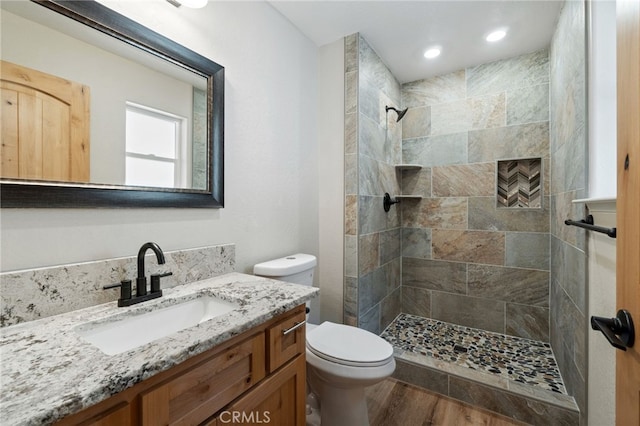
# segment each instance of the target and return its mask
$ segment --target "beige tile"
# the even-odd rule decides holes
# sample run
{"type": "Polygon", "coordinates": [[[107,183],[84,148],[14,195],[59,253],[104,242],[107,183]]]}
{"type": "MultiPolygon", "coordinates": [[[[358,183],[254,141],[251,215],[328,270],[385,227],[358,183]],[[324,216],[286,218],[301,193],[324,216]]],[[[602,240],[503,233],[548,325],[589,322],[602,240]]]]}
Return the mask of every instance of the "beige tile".
{"type": "Polygon", "coordinates": [[[549,154],[549,122],[543,122],[470,131],[468,137],[468,156],[469,162],[479,162],[494,161],[500,159],[512,159],[536,157],[543,157],[549,154]]]}
{"type": "Polygon", "coordinates": [[[469,218],[469,229],[503,231],[534,232],[549,232],[549,197],[543,197],[543,209],[532,209],[520,208],[516,209],[506,208],[496,208],[496,201],[495,197],[470,197],[468,200],[469,218]]]}
{"type": "Polygon", "coordinates": [[[498,333],[504,333],[505,327],[504,321],[505,313],[505,302],[456,294],[446,293],[438,291],[432,291],[432,302],[431,317],[435,319],[469,327],[477,328],[498,333]]]}
{"type": "Polygon", "coordinates": [[[431,116],[430,107],[418,107],[410,108],[405,115],[402,121],[402,139],[409,139],[429,136],[431,132],[431,116]]]}
{"type": "Polygon", "coordinates": [[[402,87],[402,99],[404,107],[410,107],[427,106],[466,98],[466,90],[465,71],[461,70],[455,72],[418,81],[404,84],[402,87]]]}
{"type": "Polygon", "coordinates": [[[458,293],[462,294],[466,293],[467,281],[467,263],[453,262],[403,257],[402,262],[402,280],[404,286],[408,286],[433,290],[439,290],[452,293],[458,293]]]}
{"type": "Polygon", "coordinates": [[[474,164],[434,167],[432,170],[433,196],[438,197],[484,196],[490,196],[495,195],[495,163],[476,163],[474,164]]]}
{"type": "Polygon", "coordinates": [[[403,227],[439,228],[454,229],[465,229],[467,226],[467,199],[460,197],[452,197],[450,198],[428,198],[420,200],[419,202],[402,204],[402,213],[403,227]]]}
{"type": "Polygon", "coordinates": [[[402,312],[425,317],[430,317],[431,313],[430,304],[431,300],[430,295],[430,291],[422,288],[411,287],[403,284],[402,289],[402,312]]]}
{"type": "Polygon", "coordinates": [[[468,268],[468,295],[528,305],[547,307],[549,303],[549,272],[527,269],[505,267],[489,265],[476,265],[470,264],[468,268]]]}
{"type": "Polygon", "coordinates": [[[424,197],[431,197],[431,168],[423,168],[419,170],[405,170],[400,173],[401,181],[402,194],[411,195],[420,195],[424,197]]]}
{"type": "Polygon", "coordinates": [[[357,229],[357,196],[353,195],[345,195],[345,234],[350,235],[356,235],[357,229]]]}
{"type": "Polygon", "coordinates": [[[360,277],[365,275],[374,270],[378,267],[379,251],[379,233],[374,233],[372,234],[362,235],[358,237],[358,274],[360,277]]]}
{"type": "Polygon", "coordinates": [[[499,265],[503,265],[505,256],[505,236],[503,232],[471,231],[448,229],[449,230],[437,229],[432,229],[433,259],[439,259],[475,263],[499,265]]]}

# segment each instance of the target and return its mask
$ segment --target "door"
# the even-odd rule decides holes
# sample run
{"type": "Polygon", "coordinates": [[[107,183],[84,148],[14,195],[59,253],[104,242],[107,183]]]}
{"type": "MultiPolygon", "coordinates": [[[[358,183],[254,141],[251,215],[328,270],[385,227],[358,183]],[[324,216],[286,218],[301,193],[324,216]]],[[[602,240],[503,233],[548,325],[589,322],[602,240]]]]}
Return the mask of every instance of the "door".
{"type": "Polygon", "coordinates": [[[640,82],[640,0],[617,0],[617,108],[618,114],[617,133],[618,137],[617,154],[617,231],[616,253],[617,309],[627,309],[635,321],[636,335],[634,346],[624,351],[617,351],[616,368],[616,424],[623,426],[640,425],[640,341],[638,330],[640,326],[640,82]]]}
{"type": "Polygon", "coordinates": [[[71,182],[89,182],[89,90],[87,86],[1,60],[0,67],[1,87],[1,111],[2,115],[0,160],[1,166],[0,176],[4,178],[32,179],[71,182]]]}

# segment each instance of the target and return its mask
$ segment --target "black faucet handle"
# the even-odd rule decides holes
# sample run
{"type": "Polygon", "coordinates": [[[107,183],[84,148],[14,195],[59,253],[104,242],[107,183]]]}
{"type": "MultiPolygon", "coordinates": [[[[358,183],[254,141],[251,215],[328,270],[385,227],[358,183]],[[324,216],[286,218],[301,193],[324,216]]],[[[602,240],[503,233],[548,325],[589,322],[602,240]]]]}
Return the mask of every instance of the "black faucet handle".
{"type": "Polygon", "coordinates": [[[151,293],[161,292],[160,285],[160,278],[172,275],[172,272],[166,272],[168,273],[156,274],[152,274],[151,277],[151,293]]]}
{"type": "Polygon", "coordinates": [[[118,287],[120,287],[121,290],[120,295],[120,300],[124,300],[131,299],[132,291],[132,281],[130,280],[123,280],[119,283],[104,286],[103,289],[110,289],[118,287]]]}

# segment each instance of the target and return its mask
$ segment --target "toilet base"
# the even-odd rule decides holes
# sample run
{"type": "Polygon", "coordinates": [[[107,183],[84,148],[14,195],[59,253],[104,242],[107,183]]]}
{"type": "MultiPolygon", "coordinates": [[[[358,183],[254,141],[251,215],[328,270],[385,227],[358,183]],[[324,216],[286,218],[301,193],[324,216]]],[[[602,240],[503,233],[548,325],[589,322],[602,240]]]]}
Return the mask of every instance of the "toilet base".
{"type": "Polygon", "coordinates": [[[320,414],[322,425],[341,426],[369,426],[368,412],[364,390],[364,388],[353,388],[347,389],[334,388],[326,390],[321,397],[320,414]]]}

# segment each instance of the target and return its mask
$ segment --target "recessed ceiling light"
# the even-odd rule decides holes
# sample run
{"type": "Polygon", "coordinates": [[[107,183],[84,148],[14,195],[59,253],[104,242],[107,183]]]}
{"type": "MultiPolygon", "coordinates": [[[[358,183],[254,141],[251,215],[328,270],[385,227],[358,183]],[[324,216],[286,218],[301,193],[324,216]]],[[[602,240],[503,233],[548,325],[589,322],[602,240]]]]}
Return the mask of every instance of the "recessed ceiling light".
{"type": "Polygon", "coordinates": [[[432,59],[440,55],[441,51],[439,48],[431,48],[424,52],[424,57],[428,59],[432,59]]]}
{"type": "Polygon", "coordinates": [[[486,40],[489,42],[493,42],[498,41],[502,39],[506,36],[506,31],[504,30],[497,30],[492,32],[486,36],[486,40]]]}

